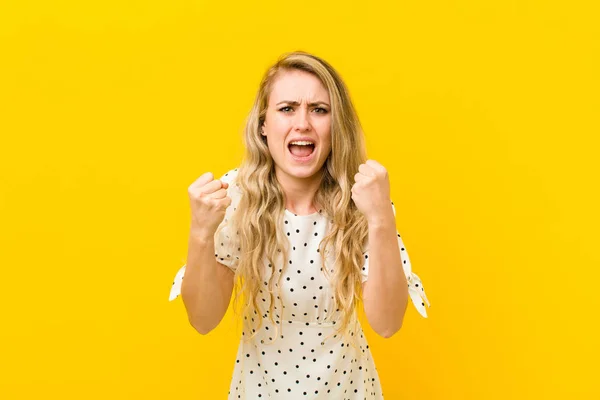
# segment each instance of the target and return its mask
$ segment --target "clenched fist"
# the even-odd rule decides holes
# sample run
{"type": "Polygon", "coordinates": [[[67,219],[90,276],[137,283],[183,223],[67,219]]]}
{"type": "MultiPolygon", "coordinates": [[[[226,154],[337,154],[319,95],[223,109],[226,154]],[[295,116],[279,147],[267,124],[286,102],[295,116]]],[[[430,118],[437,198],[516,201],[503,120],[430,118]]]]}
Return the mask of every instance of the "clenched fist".
{"type": "Polygon", "coordinates": [[[391,205],[390,196],[390,185],[387,171],[379,162],[372,160],[368,160],[359,166],[359,172],[354,176],[355,182],[351,189],[352,193],[351,197],[357,207],[365,216],[369,223],[382,223],[394,218],[394,213],[391,205]]]}
{"type": "Polygon", "coordinates": [[[210,171],[202,175],[188,187],[188,192],[190,201],[191,215],[191,222],[190,235],[208,239],[213,237],[218,227],[225,217],[227,207],[231,204],[232,200],[227,194],[228,183],[213,179],[213,175],[210,171]]]}

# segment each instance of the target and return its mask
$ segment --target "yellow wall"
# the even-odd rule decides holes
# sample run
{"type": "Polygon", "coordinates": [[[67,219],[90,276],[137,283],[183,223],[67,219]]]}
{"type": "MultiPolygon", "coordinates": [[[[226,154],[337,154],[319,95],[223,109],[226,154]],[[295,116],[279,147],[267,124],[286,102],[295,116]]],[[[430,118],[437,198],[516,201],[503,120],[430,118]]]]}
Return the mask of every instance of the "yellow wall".
{"type": "Polygon", "coordinates": [[[187,186],[206,170],[220,175],[239,164],[242,154],[240,133],[262,72],[283,52],[299,49],[316,53],[332,63],[347,81],[366,132],[370,157],[388,167],[397,214],[397,225],[431,302],[428,319],[421,318],[411,305],[401,332],[385,340],[365,326],[387,399],[600,399],[598,325],[598,172],[600,38],[598,5],[591,1],[536,1],[330,2],[70,1],[27,1],[0,4],[0,300],[2,305],[0,337],[0,399],[225,399],[240,335],[230,313],[213,333],[202,337],[188,325],[182,301],[167,302],[172,277],[186,257],[189,220],[187,186]]]}

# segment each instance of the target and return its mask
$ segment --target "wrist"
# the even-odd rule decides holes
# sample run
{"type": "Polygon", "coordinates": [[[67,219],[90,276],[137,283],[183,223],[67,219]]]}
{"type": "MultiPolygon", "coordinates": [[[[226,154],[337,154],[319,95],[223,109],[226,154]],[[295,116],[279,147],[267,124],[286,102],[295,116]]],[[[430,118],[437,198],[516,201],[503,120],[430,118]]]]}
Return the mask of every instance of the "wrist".
{"type": "Polygon", "coordinates": [[[395,230],[395,217],[392,211],[391,212],[373,216],[367,219],[368,224],[369,228],[384,228],[393,227],[395,230]]]}
{"type": "Polygon", "coordinates": [[[196,242],[205,243],[214,242],[214,236],[215,232],[210,232],[203,229],[190,229],[189,239],[194,241],[196,242]]]}

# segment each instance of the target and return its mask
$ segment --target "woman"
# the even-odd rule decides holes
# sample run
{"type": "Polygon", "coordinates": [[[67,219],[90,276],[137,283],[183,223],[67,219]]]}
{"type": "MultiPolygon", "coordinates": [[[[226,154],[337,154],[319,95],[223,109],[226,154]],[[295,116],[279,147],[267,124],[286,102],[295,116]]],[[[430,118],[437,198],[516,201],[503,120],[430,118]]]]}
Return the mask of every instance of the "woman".
{"type": "Polygon", "coordinates": [[[356,312],[357,306],[362,302],[369,323],[378,334],[388,338],[400,329],[409,297],[419,312],[426,318],[425,304],[430,306],[418,276],[412,272],[409,259],[402,240],[395,227],[395,212],[385,168],[374,160],[367,160],[362,130],[347,89],[337,72],[324,60],[304,52],[294,52],[283,56],[264,75],[246,125],[244,140],[246,155],[241,165],[216,180],[207,172],[189,187],[192,221],[187,263],[177,273],[171,290],[170,301],[181,293],[191,324],[204,335],[217,326],[227,310],[235,282],[235,305],[240,295],[244,300],[242,313],[244,325],[229,393],[229,399],[279,398],[284,399],[383,399],[382,390],[374,362],[356,312]]]}

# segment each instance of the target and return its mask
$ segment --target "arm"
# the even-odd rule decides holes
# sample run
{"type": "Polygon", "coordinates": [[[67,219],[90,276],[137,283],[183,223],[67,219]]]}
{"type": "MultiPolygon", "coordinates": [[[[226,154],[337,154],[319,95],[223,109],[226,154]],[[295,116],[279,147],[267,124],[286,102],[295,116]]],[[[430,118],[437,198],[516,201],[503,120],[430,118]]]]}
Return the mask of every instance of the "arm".
{"type": "Polygon", "coordinates": [[[189,239],[188,254],[184,279],[181,284],[181,294],[186,310],[190,324],[201,334],[207,334],[219,324],[227,310],[232,294],[234,282],[234,272],[226,266],[219,263],[214,257],[214,237],[199,237],[190,235],[189,239]]]}
{"type": "Polygon", "coordinates": [[[363,283],[363,303],[366,316],[371,327],[382,337],[389,338],[401,328],[408,302],[408,284],[403,267],[398,242],[394,216],[392,208],[390,208],[390,216],[377,221],[369,221],[369,280],[363,283]]]}

